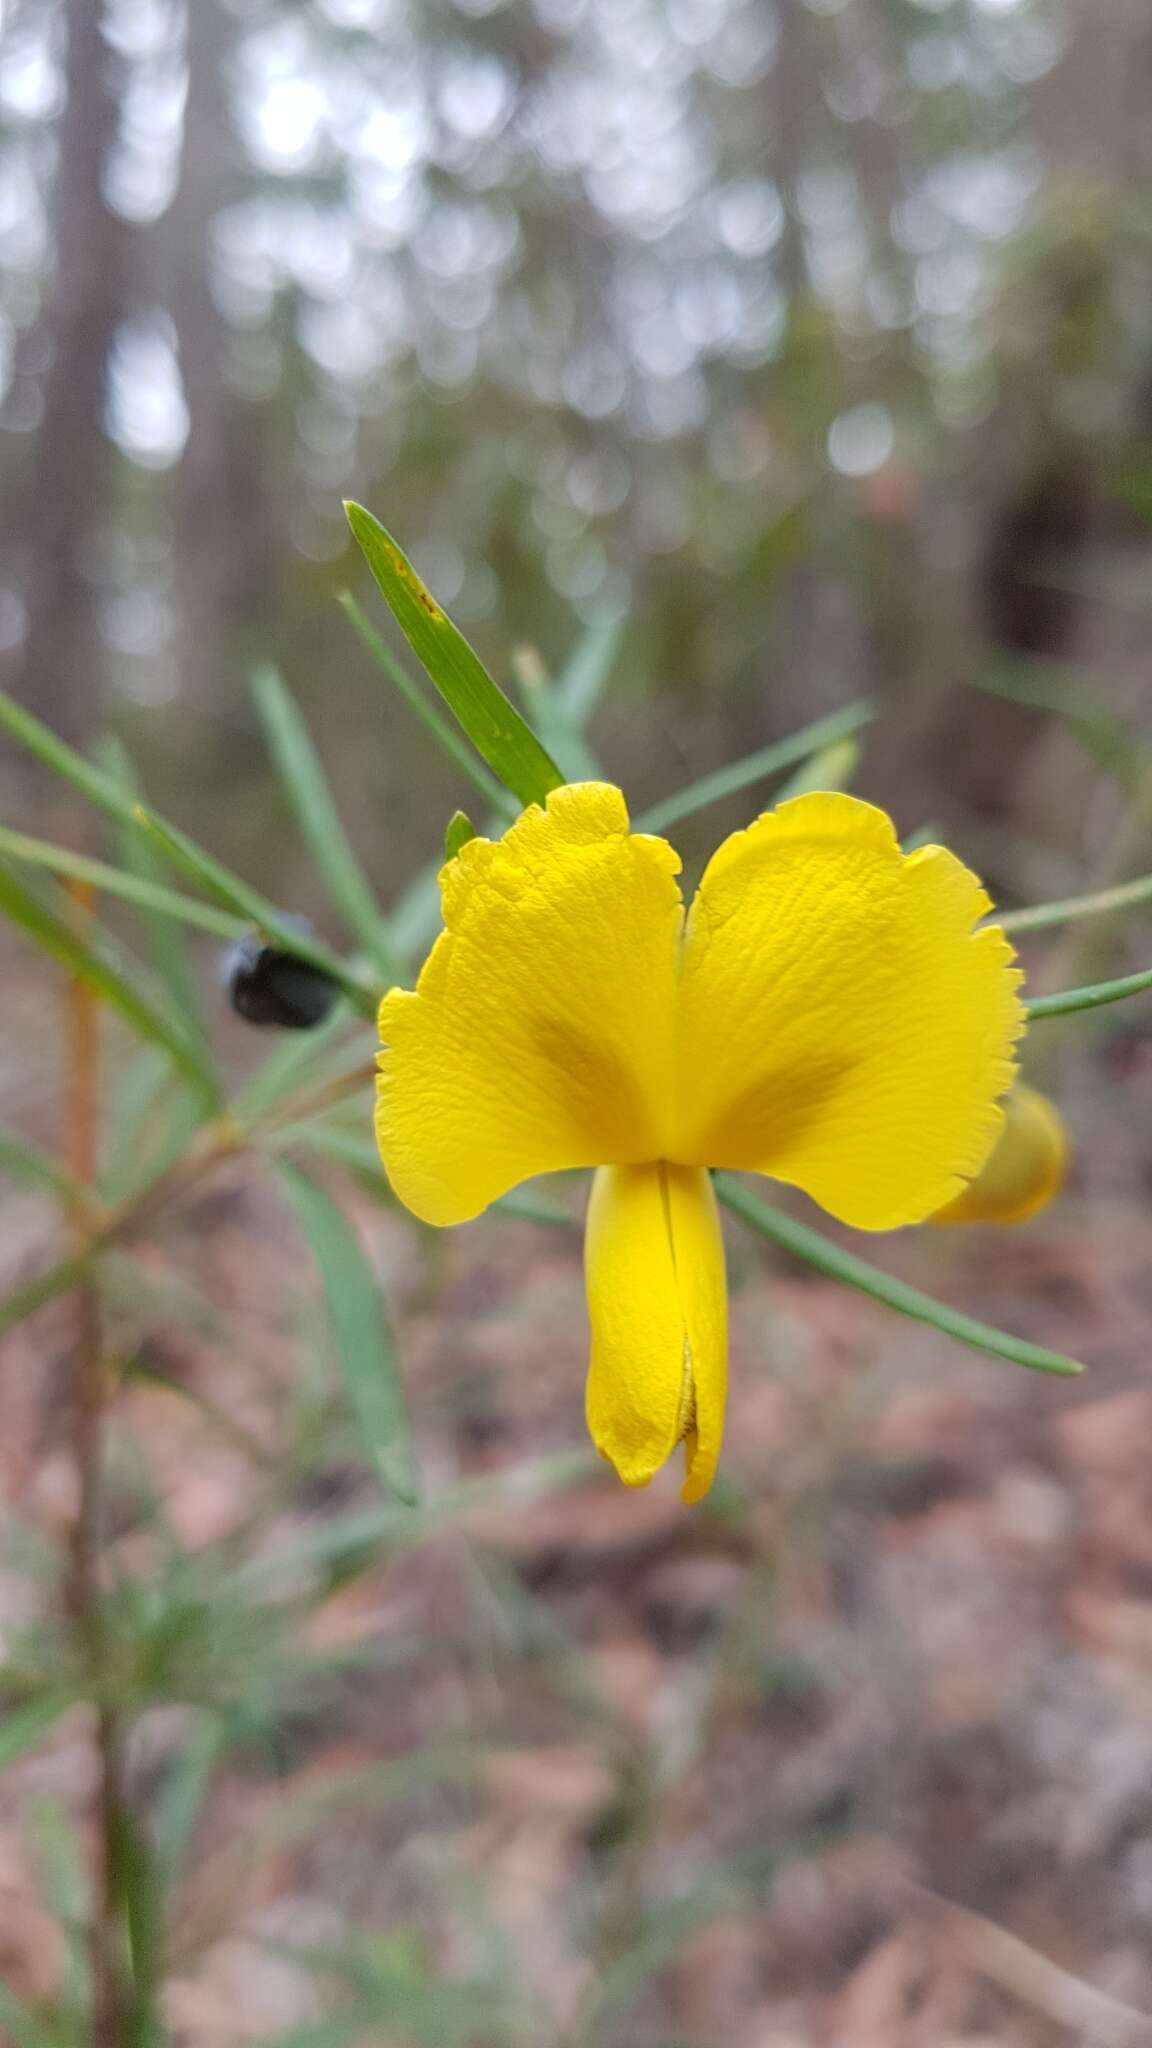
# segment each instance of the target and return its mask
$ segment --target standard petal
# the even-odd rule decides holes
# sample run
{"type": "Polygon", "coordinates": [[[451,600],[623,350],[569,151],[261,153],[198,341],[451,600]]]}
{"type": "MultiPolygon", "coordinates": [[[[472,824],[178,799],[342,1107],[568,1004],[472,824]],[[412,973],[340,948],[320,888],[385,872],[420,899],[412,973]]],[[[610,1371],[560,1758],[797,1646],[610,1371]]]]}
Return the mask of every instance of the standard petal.
{"type": "Polygon", "coordinates": [[[587,1218],[585,1264],[592,1342],[587,1394],[587,1420],[593,1440],[627,1485],[645,1485],[683,1440],[687,1472],[682,1497],[690,1504],[700,1499],[712,1483],[723,1434],[727,1364],[727,1309],[723,1245],[711,1180],[703,1170],[653,1164],[602,1169],[594,1179],[587,1218]]]}
{"type": "Polygon", "coordinates": [[[687,922],[681,983],[678,1127],[669,1156],[680,1161],[757,1171],[800,1187],[840,1220],[862,1229],[886,1229],[922,1220],[953,1198],[984,1164],[1003,1122],[997,1103],[1014,1079],[1013,1044],[1024,1026],[1012,949],[998,928],[974,929],[991,905],[976,877],[943,848],[927,847],[905,857],[886,814],[844,794],[813,794],[786,803],[725,843],[708,866],[687,922]]]}
{"type": "Polygon", "coordinates": [[[464,1222],[523,1179],[557,1169],[658,1158],[671,1091],[676,963],[682,919],[677,857],[664,840],[631,834],[623,796],[607,784],[562,787],[547,798],[547,808],[529,807],[499,842],[471,839],[440,876],[445,926],[412,992],[392,991],[381,1005],[376,1131],[384,1166],[399,1198],[422,1219],[440,1225],[464,1222]]]}
{"type": "Polygon", "coordinates": [[[1047,1097],[1019,1083],[1004,1102],[1004,1127],[983,1169],[955,1200],[929,1219],[933,1225],[979,1223],[1012,1224],[1022,1222],[1044,1208],[1059,1194],[1066,1176],[1068,1157],[1067,1134],[1059,1112],[1047,1097]]]}

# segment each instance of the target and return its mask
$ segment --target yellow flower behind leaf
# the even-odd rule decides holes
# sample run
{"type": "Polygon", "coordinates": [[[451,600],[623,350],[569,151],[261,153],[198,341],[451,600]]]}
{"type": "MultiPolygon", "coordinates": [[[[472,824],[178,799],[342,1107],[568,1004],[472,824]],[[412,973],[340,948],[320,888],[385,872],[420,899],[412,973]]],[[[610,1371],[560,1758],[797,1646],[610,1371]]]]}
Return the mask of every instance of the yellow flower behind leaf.
{"type": "Polygon", "coordinates": [[[698,1499],[712,1482],[722,1434],[727,1350],[723,1248],[707,1168],[751,1170],[801,1188],[844,1223],[877,1231],[922,1221],[953,1203],[986,1163],[1004,1123],[999,1103],[1014,1079],[1013,1046],[1024,1025],[1013,952],[1002,931],[979,923],[991,905],[976,878],[942,847],[903,855],[888,817],[845,794],[810,794],[786,803],[727,840],[712,859],[686,916],[677,881],[680,859],[664,839],[632,833],[621,792],[596,783],[565,786],[523,813],[500,842],[471,839],[441,873],[444,926],[413,992],[393,990],[381,1005],[377,1140],[396,1195],[429,1224],[463,1223],[522,1180],[555,1170],[598,1167],[589,1208],[585,1260],[592,1343],[587,1409],[593,1439],[628,1484],[645,1484],[682,1440],[687,1452],[686,1499],[698,1499]]]}

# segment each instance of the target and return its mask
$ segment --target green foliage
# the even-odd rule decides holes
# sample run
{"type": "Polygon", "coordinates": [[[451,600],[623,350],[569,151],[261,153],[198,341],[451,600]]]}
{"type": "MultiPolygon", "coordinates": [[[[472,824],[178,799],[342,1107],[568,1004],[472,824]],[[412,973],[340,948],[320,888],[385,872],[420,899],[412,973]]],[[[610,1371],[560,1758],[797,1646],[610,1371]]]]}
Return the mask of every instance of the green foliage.
{"type": "MultiPolygon", "coordinates": [[[[819,720],[784,739],[763,748],[721,770],[715,771],[641,813],[634,822],[637,831],[662,832],[674,823],[796,764],[819,758],[828,748],[839,745],[875,717],[875,708],[866,701],[819,720]]],[[[783,794],[793,795],[810,785],[806,781],[792,784],[783,794]]],[[[843,771],[842,757],[838,754],[833,769],[843,771]]]]}
{"type": "Polygon", "coordinates": [[[445,831],[444,857],[446,862],[453,860],[465,844],[475,837],[475,830],[469,818],[461,811],[456,811],[450,819],[445,831]]]}
{"type": "MultiPolygon", "coordinates": [[[[214,1107],[220,1107],[224,1089],[215,1065],[210,1037],[205,1023],[199,986],[178,912],[164,898],[173,893],[164,888],[162,866],[142,830],[134,820],[115,819],[113,827],[123,868],[148,894],[138,897],[155,970],[168,992],[172,1008],[196,1044],[204,1069],[213,1079],[214,1107]]],[[[130,755],[122,745],[110,739],[101,753],[108,772],[136,808],[143,794],[130,755]]],[[[223,936],[239,937],[243,929],[241,922],[206,906],[192,905],[198,916],[185,920],[223,936]],[[208,917],[216,919],[215,926],[205,921],[208,917]]],[[[180,898],[181,908],[189,900],[180,898]]]]}
{"type": "MultiPolygon", "coordinates": [[[[83,1700],[123,1739],[159,1707],[180,1718],[178,1732],[160,1749],[150,1801],[119,1795],[108,1822],[110,1893],[99,1907],[86,1881],[83,1848],[62,1812],[46,1808],[35,1821],[45,1898],[67,1936],[60,1987],[44,2011],[0,1993],[0,2025],[20,2048],[81,2048],[95,1996],[89,1929],[99,1911],[114,1916],[127,1980],[125,2048],[162,2048],[165,1986],[195,1948],[227,1932],[260,1860],[407,1801],[461,1794],[481,1770],[481,1741],[429,1742],[385,1763],[340,1763],[286,1786],[255,1820],[198,1861],[229,1772],[280,1774],[315,1720],[375,1694],[428,1651],[426,1628],[325,1641],[328,1614],[381,1593],[372,1576],[407,1552],[465,1555],[475,1596],[548,1701],[578,1713],[610,1765],[614,1788],[587,1841],[598,1875],[579,1905],[595,1963],[579,2017],[580,2041],[606,2048],[695,1931],[756,1899],[782,1862],[815,1846],[804,1834],[675,1890],[635,1899],[631,1889],[673,1761],[645,1751],[558,1619],[504,1557],[488,1557],[473,1531],[502,1503],[547,1500],[598,1469],[588,1448],[456,1479],[433,1472],[421,1498],[388,1302],[360,1225],[367,1203],[395,1208],[370,1135],[378,987],[415,969],[439,922],[435,859],[389,908],[377,903],[296,704],[275,672],[262,669],[253,686],[270,753],[303,844],[356,953],[299,932],[272,901],[144,803],[130,758],[109,746],[95,766],[2,698],[0,722],[112,825],[115,862],[5,830],[0,835],[0,911],[129,1028],[135,1052],[115,1063],[104,1105],[97,1184],[86,1188],[45,1150],[12,1135],[0,1139],[0,1166],[59,1206],[59,1246],[0,1303],[0,1332],[75,1289],[101,1320],[110,1380],[125,1398],[167,1402],[245,1470],[252,1508],[238,1527],[197,1542],[181,1532],[125,1430],[100,1480],[115,1508],[107,1555],[78,1634],[59,1600],[44,1640],[10,1652],[0,1770],[18,1769],[83,1700]],[[288,1199],[310,1259],[323,1316],[277,1317],[293,1361],[261,1418],[233,1411],[227,1395],[186,1380],[164,1334],[179,1326],[235,1364],[251,1344],[231,1315],[156,1248],[156,1226],[243,1157],[288,1199]],[[334,978],[344,997],[322,1027],[276,1043],[254,1073],[236,1083],[217,1052],[187,931],[230,941],[251,929],[334,978]],[[53,878],[84,883],[137,923],[146,966],[94,916],[75,917],[53,878]],[[299,1501],[330,1484],[353,1494],[347,1508],[307,1522],[299,1501]],[[212,1903],[189,1933],[186,1902],[200,1887],[212,1903]],[[169,887],[172,870],[196,893],[169,887]]],[[[419,692],[353,605],[350,615],[426,725],[484,796],[489,834],[567,776],[604,773],[585,733],[620,656],[621,626],[589,628],[553,681],[535,656],[520,659],[520,684],[533,726],[522,720],[368,514],[349,512],[379,584],[462,731],[419,692]]],[[[449,1974],[402,1923],[385,1938],[350,1927],[341,1942],[265,1940],[267,1951],[314,1981],[320,2016],[267,2037],[282,2048],[328,2048],[385,2038],[461,2048],[542,2039],[541,2020],[477,1888],[455,1907],[471,1932],[466,1965],[449,1974]]],[[[1041,1372],[1074,1374],[1075,1361],[984,1324],[875,1267],[722,1175],[720,1201],[753,1232],[792,1260],[966,1346],[1041,1372]]],[[[777,776],[776,800],[853,781],[874,705],[861,701],[762,747],[640,812],[637,828],[653,832],[777,776]]],[[[1012,912],[1003,923],[1020,931],[1116,914],[1152,899],[1147,878],[1012,912]]],[[[583,1178],[505,1195],[493,1215],[557,1232],[578,1226],[583,1178]]],[[[1149,971],[1033,1000],[1032,1019],[1093,1007],[1152,989],[1149,971]]],[[[710,1509],[717,1528],[745,1527],[738,1489],[719,1488],[710,1509]]],[[[717,1688],[748,1675],[736,1640],[716,1652],[717,1688]]],[[[444,831],[446,860],[474,836],[472,820],[457,810],[444,831]]],[[[430,1288],[441,1248],[421,1239],[430,1288]]],[[[710,1708],[703,1703],[692,1741],[705,1742],[710,1708]]]]}
{"type": "Polygon", "coordinates": [[[415,1503],[418,1487],[407,1430],[395,1350],[381,1284],[372,1269],[352,1227],[324,1190],[300,1171],[282,1168],[283,1181],[315,1258],[323,1282],[338,1356],[348,1392],[359,1420],[368,1453],[386,1487],[403,1501],[415,1503]]]}
{"type": "Polygon", "coordinates": [[[439,747],[496,810],[501,817],[514,818],[519,808],[517,802],[476,756],[452,723],[410,678],[349,592],[341,593],[339,602],[373,660],[419,719],[439,747]]]}
{"type": "Polygon", "coordinates": [[[1124,977],[1031,999],[1026,1005],[1029,1020],[1036,1020],[1094,1009],[1139,995],[1152,988],[1152,970],[1145,970],[1124,977]]]}
{"type": "Polygon", "coordinates": [[[91,944],[78,922],[55,910],[24,885],[15,874],[0,865],[0,912],[31,936],[45,952],[91,988],[128,1023],[141,1039],[162,1049],[176,1068],[210,1099],[214,1093],[213,1079],[194,1045],[130,980],[125,972],[91,944]]]}
{"type": "Polygon", "coordinates": [[[263,668],[254,677],[253,688],[273,758],[290,799],[295,818],[333,902],[359,940],[384,983],[397,980],[403,971],[391,944],[386,920],[348,841],[307,729],[283,682],[272,668],[263,668]]]}
{"type": "Polygon", "coordinates": [[[349,523],[380,591],[409,642],[467,737],[495,774],[525,804],[544,801],[549,791],[559,786],[565,778],[455,626],[427,590],[394,540],[367,509],[350,502],[346,507],[349,523]]]}
{"type": "Polygon", "coordinates": [[[717,1189],[721,1202],[751,1227],[800,1260],[826,1275],[871,1296],[900,1314],[929,1325],[969,1347],[1039,1371],[1065,1376],[1077,1376],[1083,1369],[1076,1361],[1009,1335],[956,1311],[872,1266],[753,1195],[727,1175],[718,1176],[717,1189]]]}

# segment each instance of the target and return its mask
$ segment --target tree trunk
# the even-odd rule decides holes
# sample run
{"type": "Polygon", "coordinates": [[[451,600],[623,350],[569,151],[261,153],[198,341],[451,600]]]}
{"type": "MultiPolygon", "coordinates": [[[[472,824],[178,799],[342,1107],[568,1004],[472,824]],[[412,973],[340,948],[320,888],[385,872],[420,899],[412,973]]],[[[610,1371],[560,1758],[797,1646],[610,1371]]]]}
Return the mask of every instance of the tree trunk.
{"type": "Polygon", "coordinates": [[[279,458],[280,413],[241,398],[229,389],[226,370],[227,330],[211,289],[211,239],[214,220],[238,189],[241,173],[224,80],[230,24],[218,0],[196,0],[188,7],[188,89],[178,190],[162,231],[165,294],[173,314],[190,428],[176,483],[174,525],[182,711],[199,739],[214,747],[227,729],[230,754],[252,725],[242,670],[253,654],[265,645],[290,548],[279,458]]]}
{"type": "Polygon", "coordinates": [[[102,0],[67,0],[66,105],[62,116],[55,210],[55,279],[44,320],[50,349],[43,412],[25,514],[27,634],[17,690],[27,704],[73,742],[83,741],[95,729],[99,710],[99,662],[91,590],[83,555],[101,500],[109,454],[103,423],[107,359],[127,297],[131,229],[104,201],[105,170],[116,127],[117,103],[102,20],[102,0]]]}

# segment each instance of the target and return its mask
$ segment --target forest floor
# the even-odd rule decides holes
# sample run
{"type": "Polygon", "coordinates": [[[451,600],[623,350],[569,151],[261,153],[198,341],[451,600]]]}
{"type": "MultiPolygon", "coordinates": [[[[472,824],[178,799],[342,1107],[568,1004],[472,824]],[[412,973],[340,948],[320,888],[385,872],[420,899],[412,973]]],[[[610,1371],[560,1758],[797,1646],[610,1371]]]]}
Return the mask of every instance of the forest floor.
{"type": "MultiPolygon", "coordinates": [[[[732,1393],[721,1479],[707,1504],[684,1510],[675,1474],[630,1493],[583,1450],[584,1322],[578,1233],[493,1221],[430,1239],[365,1198],[356,1216],[390,1289],[427,1505],[416,1517],[382,1507],[320,1365],[316,1292],[279,1195],[257,1168],[238,1164],[109,1267],[110,1313],[142,1367],[120,1395],[113,1442],[109,1573],[167,1609],[129,1758],[133,1795],[157,1825],[180,1758],[227,1726],[168,1920],[163,2008],[178,2048],[235,2048],[256,2041],[522,2043],[541,2048],[1137,2048],[1152,2036],[1152,1599],[1152,1212],[1152,1051],[1116,1033],[1066,1062],[1064,1095],[1078,1144],[1073,1185],[1049,1215],[1013,1233],[914,1233],[861,1248],[976,1314],[1085,1359],[1081,1381],[1054,1381],[975,1355],[732,1234],[732,1393]]],[[[69,1312],[59,1304],[17,1330],[0,1353],[0,1482],[11,1540],[0,1577],[0,1617],[13,1643],[52,1608],[51,1575],[18,1552],[64,1529],[73,1501],[62,1388],[69,1312]]],[[[86,1828],[94,1761],[87,1709],[73,1709],[0,1782],[0,1981],[33,2000],[59,1980],[66,1948],[44,1870],[52,1814],[86,1828]]],[[[51,1212],[37,1195],[13,1191],[1,1240],[8,1284],[44,1263],[51,1212]]]]}

